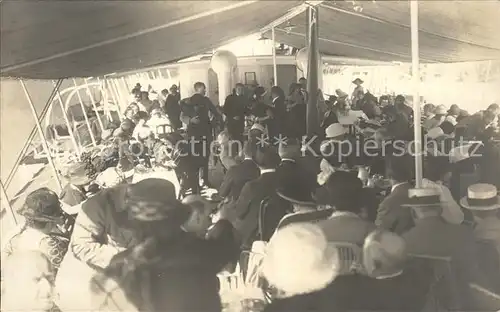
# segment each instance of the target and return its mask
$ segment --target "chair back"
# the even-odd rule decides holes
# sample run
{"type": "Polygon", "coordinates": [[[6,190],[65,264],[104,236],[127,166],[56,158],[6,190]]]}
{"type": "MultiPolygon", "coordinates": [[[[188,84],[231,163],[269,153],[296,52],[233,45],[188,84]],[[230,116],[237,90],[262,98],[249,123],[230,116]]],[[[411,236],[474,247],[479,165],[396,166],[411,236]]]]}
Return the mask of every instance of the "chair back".
{"type": "Polygon", "coordinates": [[[478,240],[476,243],[478,251],[478,255],[477,259],[479,263],[479,267],[483,276],[486,278],[486,281],[493,291],[500,292],[500,258],[494,241],[490,240],[478,240]]]}
{"type": "Polygon", "coordinates": [[[337,249],[339,256],[340,263],[339,264],[339,275],[348,275],[356,273],[363,273],[362,256],[362,252],[361,248],[357,245],[352,243],[344,242],[329,242],[330,245],[337,249]]]}
{"type": "Polygon", "coordinates": [[[453,272],[451,257],[440,257],[431,255],[419,254],[410,254],[409,256],[414,259],[421,260],[428,263],[433,268],[434,274],[434,280],[430,288],[430,298],[434,303],[437,310],[444,309],[454,311],[462,310],[463,302],[464,298],[460,298],[460,294],[455,275],[453,272]]]}
{"type": "Polygon", "coordinates": [[[261,201],[259,209],[258,228],[258,239],[262,241],[269,241],[269,240],[276,230],[282,218],[291,211],[291,204],[280,197],[276,194],[267,197],[261,201]]]}

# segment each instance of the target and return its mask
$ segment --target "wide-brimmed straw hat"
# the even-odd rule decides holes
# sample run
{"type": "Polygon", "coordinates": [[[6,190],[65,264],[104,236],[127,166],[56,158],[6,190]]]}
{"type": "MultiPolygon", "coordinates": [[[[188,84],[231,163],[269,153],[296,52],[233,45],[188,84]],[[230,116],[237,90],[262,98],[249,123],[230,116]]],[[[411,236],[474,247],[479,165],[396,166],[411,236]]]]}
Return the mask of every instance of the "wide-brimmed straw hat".
{"type": "Polygon", "coordinates": [[[265,251],[265,256],[262,263],[262,274],[272,286],[283,292],[286,297],[292,296],[300,294],[311,293],[322,289],[332,282],[338,273],[339,264],[339,255],[337,249],[329,244],[322,230],[316,224],[308,223],[291,224],[277,231],[271,239],[265,251]]]}
{"type": "Polygon", "coordinates": [[[26,218],[26,219],[44,222],[49,222],[62,223],[64,219],[63,212],[57,194],[49,189],[44,187],[36,190],[27,195],[24,205],[20,209],[18,213],[26,218]]]}
{"type": "Polygon", "coordinates": [[[460,204],[465,208],[471,210],[476,210],[483,211],[500,209],[500,196],[498,196],[498,191],[496,187],[490,184],[481,183],[469,186],[467,192],[467,196],[460,200],[460,204]]]}
{"type": "Polygon", "coordinates": [[[333,139],[338,138],[344,136],[347,132],[344,126],[339,123],[335,123],[327,127],[325,131],[326,139],[333,139]]]}
{"type": "Polygon", "coordinates": [[[408,202],[407,202],[401,206],[405,207],[424,207],[437,206],[441,204],[440,195],[440,190],[436,188],[421,188],[417,189],[412,189],[408,190],[408,194],[409,198],[408,202]]]}
{"type": "Polygon", "coordinates": [[[357,78],[351,82],[354,84],[359,84],[357,83],[362,84],[365,82],[361,79],[359,78],[358,78],[357,78]]]}

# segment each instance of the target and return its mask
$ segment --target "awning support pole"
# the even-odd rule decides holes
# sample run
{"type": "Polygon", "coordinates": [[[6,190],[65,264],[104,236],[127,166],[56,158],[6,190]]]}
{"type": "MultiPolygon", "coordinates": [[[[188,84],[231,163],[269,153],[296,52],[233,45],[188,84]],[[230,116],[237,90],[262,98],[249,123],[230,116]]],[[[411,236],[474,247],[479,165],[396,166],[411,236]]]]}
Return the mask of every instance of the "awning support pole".
{"type": "Polygon", "coordinates": [[[308,66],[307,71],[308,75],[307,80],[307,86],[308,98],[306,118],[307,134],[309,136],[316,135],[319,129],[318,97],[319,81],[319,45],[318,47],[319,40],[317,22],[319,24],[318,7],[309,6],[308,9],[309,14],[308,15],[310,19],[308,32],[309,34],[308,57],[308,66]]]}
{"type": "Polygon", "coordinates": [[[0,180],[1,199],[2,202],[6,210],[10,212],[11,217],[12,217],[15,224],[16,225],[18,225],[18,220],[17,222],[16,214],[13,209],[10,203],[9,199],[7,195],[6,190],[2,182],[0,180]]]}
{"type": "Polygon", "coordinates": [[[415,154],[415,183],[416,188],[422,188],[423,170],[423,163],[422,140],[421,119],[420,96],[419,90],[420,86],[419,55],[419,39],[418,16],[419,16],[418,9],[418,1],[415,0],[410,1],[411,15],[411,31],[412,65],[413,95],[414,126],[415,154]]]}
{"type": "Polygon", "coordinates": [[[73,78],[73,82],[75,87],[77,90],[77,96],[84,115],[85,122],[87,126],[92,143],[95,148],[97,145],[97,144],[96,140],[92,131],[92,128],[89,121],[87,114],[85,105],[83,103],[82,97],[81,97],[78,85],[75,78],[73,78]]]}
{"type": "Polygon", "coordinates": [[[96,117],[98,122],[101,129],[101,132],[105,130],[104,126],[98,111],[97,108],[96,103],[94,99],[93,95],[88,84],[87,78],[84,78],[84,82],[86,86],[86,89],[91,101],[91,103],[96,114],[96,117]]]}
{"type": "Polygon", "coordinates": [[[35,118],[36,125],[39,135],[41,139],[44,150],[47,156],[48,161],[53,171],[57,186],[59,188],[58,192],[62,191],[62,187],[61,182],[59,178],[57,169],[54,163],[50,149],[46,139],[40,122],[38,118],[36,110],[33,103],[30,95],[27,89],[23,80],[19,80],[24,92],[31,109],[34,120],[35,118]]]}
{"type": "Polygon", "coordinates": [[[277,70],[276,51],[275,32],[275,27],[273,26],[271,30],[272,32],[272,45],[273,45],[272,49],[273,67],[274,82],[274,86],[277,86],[278,84],[277,70]]]}
{"type": "Polygon", "coordinates": [[[72,125],[70,121],[60,93],[59,88],[63,81],[63,79],[59,79],[57,82],[53,82],[56,89],[57,95],[56,97],[58,101],[66,124],[68,128],[68,132],[72,142],[74,148],[77,155],[79,159],[80,155],[80,151],[79,146],[75,138],[72,125]]]}

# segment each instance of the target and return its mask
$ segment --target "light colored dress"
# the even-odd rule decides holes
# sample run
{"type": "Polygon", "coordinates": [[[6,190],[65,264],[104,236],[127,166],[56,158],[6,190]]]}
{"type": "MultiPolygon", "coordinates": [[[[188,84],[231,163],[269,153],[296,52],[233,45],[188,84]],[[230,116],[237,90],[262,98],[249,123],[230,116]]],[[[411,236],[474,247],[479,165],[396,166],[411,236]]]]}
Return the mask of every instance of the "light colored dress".
{"type": "Polygon", "coordinates": [[[55,233],[47,234],[32,228],[28,227],[21,230],[10,238],[2,250],[2,260],[17,252],[36,251],[42,252],[49,260],[54,269],[58,269],[67,250],[69,243],[69,239],[61,234],[55,233]]]}

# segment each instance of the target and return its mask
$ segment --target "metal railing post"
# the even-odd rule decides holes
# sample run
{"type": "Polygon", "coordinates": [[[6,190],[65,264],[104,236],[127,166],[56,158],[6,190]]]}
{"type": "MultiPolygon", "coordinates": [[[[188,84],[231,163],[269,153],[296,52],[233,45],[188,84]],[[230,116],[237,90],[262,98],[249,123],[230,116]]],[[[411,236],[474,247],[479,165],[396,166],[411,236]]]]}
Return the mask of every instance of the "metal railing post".
{"type": "Polygon", "coordinates": [[[16,213],[15,213],[7,195],[6,190],[2,182],[0,181],[1,201],[5,207],[6,210],[10,212],[11,217],[12,217],[15,224],[16,226],[18,223],[16,216],[16,213]]]}
{"type": "Polygon", "coordinates": [[[104,127],[103,123],[98,112],[95,100],[88,84],[87,78],[84,78],[84,80],[86,87],[87,92],[89,95],[94,111],[95,111],[97,120],[101,129],[101,132],[105,130],[104,127]]]}
{"type": "Polygon", "coordinates": [[[75,78],[73,78],[73,82],[75,87],[77,90],[77,96],[84,115],[85,122],[87,126],[91,139],[92,143],[94,147],[97,146],[97,142],[96,141],[87,115],[86,108],[81,97],[80,92],[78,88],[78,85],[75,78]]]}
{"type": "Polygon", "coordinates": [[[66,124],[68,128],[68,132],[75,150],[76,154],[80,157],[80,149],[78,144],[76,140],[72,125],[70,121],[60,93],[59,88],[63,80],[64,79],[60,79],[56,82],[54,82],[54,85],[56,89],[56,97],[58,101],[66,124]]]}

